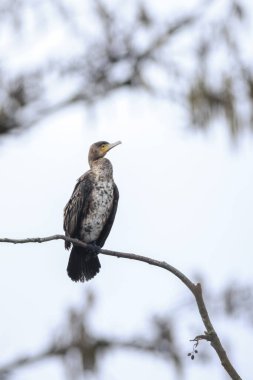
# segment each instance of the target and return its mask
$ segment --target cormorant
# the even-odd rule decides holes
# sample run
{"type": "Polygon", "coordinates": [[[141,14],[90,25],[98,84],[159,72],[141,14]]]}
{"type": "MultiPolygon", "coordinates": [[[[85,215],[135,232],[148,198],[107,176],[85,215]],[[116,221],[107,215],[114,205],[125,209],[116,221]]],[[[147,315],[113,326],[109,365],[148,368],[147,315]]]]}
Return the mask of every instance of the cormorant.
{"type": "MultiPolygon", "coordinates": [[[[104,157],[109,150],[121,143],[120,141],[111,144],[105,141],[100,141],[91,145],[89,152],[88,159],[90,169],[78,179],[71,197],[64,209],[64,225],[65,235],[70,237],[79,239],[84,242],[89,244],[89,247],[85,248],[79,246],[73,245],[71,251],[67,268],[67,272],[70,278],[74,281],[83,281],[92,279],[99,271],[101,266],[97,255],[99,250],[104,244],[109,234],[112,227],[117,209],[119,194],[117,187],[113,179],[113,168],[111,163],[108,159],[104,157]]],[[[65,241],[65,248],[68,249],[72,246],[70,242],[65,241]]]]}

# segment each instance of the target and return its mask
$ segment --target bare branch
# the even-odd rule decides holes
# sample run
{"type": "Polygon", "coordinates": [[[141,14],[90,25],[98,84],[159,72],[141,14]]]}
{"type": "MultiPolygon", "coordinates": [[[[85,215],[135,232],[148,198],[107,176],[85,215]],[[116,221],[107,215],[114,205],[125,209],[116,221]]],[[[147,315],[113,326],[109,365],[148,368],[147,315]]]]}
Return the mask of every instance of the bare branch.
{"type": "MultiPolygon", "coordinates": [[[[220,360],[222,365],[226,371],[233,380],[241,380],[241,378],[233,366],[228,357],[214,328],[209,316],[203,297],[201,285],[200,283],[195,284],[186,276],[180,271],[166,262],[157,260],[144,256],[130,253],[126,253],[102,249],[98,252],[105,255],[111,256],[144,262],[148,264],[162,268],[170,272],[183,282],[191,292],[195,298],[201,318],[206,329],[205,335],[200,335],[195,338],[198,342],[201,338],[209,341],[216,352],[220,360]]],[[[63,240],[71,242],[73,244],[80,246],[87,247],[87,244],[77,239],[70,238],[63,235],[56,235],[40,238],[15,239],[5,238],[0,238],[0,243],[11,243],[15,244],[34,243],[41,243],[56,240],[63,240]]]]}

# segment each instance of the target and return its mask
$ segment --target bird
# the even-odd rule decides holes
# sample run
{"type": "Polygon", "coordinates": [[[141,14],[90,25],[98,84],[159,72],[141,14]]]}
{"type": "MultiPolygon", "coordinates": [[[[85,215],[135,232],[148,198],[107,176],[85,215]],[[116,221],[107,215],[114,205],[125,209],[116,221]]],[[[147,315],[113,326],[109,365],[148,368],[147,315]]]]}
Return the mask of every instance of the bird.
{"type": "Polygon", "coordinates": [[[119,192],[113,178],[113,168],[111,163],[105,156],[110,150],[120,144],[121,140],[111,144],[106,141],[99,141],[90,146],[88,157],[88,161],[90,169],[86,172],[78,179],[71,196],[64,209],[64,220],[63,227],[65,232],[65,236],[78,239],[88,244],[86,248],[72,244],[68,241],[65,241],[65,249],[71,249],[67,270],[68,276],[75,282],[84,282],[93,278],[99,273],[101,266],[98,257],[98,252],[103,246],[112,228],[117,210],[119,197],[119,192]]]}

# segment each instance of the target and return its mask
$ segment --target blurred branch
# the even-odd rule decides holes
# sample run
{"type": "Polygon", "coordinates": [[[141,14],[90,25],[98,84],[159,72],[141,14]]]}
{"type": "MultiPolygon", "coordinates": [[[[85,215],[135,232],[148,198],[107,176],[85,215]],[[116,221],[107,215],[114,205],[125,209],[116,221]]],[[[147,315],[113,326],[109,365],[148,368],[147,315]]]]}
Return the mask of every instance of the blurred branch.
{"type": "MultiPolygon", "coordinates": [[[[241,378],[233,366],[228,357],[214,328],[209,316],[204,300],[200,283],[195,284],[186,276],[180,271],[166,262],[155,260],[151,258],[131,253],[124,253],[110,250],[100,249],[99,253],[106,255],[111,256],[144,262],[148,264],[162,268],[170,272],[183,282],[191,292],[195,298],[203,323],[206,329],[204,333],[205,339],[209,341],[216,352],[220,360],[222,365],[226,371],[233,380],[241,380],[241,378]]],[[[63,240],[68,241],[78,246],[87,247],[87,244],[77,239],[70,238],[60,234],[42,238],[13,239],[7,238],[1,238],[0,242],[17,244],[32,243],[41,243],[56,240],[63,240]]]]}
{"type": "MultiPolygon", "coordinates": [[[[107,352],[112,349],[135,350],[150,353],[158,353],[166,357],[166,360],[171,359],[180,373],[181,368],[181,361],[179,356],[173,348],[174,346],[171,341],[165,342],[165,339],[161,339],[162,344],[157,347],[157,339],[150,343],[144,339],[134,340],[118,340],[110,338],[96,338],[86,334],[84,337],[82,333],[81,335],[78,335],[78,339],[65,343],[56,343],[37,354],[29,356],[25,355],[2,366],[0,366],[0,378],[1,380],[8,376],[12,372],[17,369],[24,366],[29,365],[45,360],[49,358],[56,357],[64,360],[70,353],[70,351],[78,351],[82,356],[81,361],[85,370],[96,370],[96,358],[97,356],[107,352]]],[[[84,327],[82,324],[80,332],[84,332],[82,330],[84,327]]]]}
{"type": "MultiPolygon", "coordinates": [[[[249,12],[240,0],[233,1],[227,6],[224,15],[213,14],[209,11],[218,0],[203,0],[191,11],[179,13],[170,12],[167,18],[155,16],[152,8],[143,2],[137,2],[129,20],[124,11],[102,0],[90,1],[90,16],[95,19],[97,34],[85,29],[82,21],[87,15],[87,8],[83,13],[81,3],[77,5],[61,0],[49,0],[54,16],[54,22],[45,28],[43,16],[47,21],[47,10],[36,1],[18,0],[18,7],[7,1],[0,8],[0,20],[7,22],[0,24],[0,32],[8,32],[8,19],[14,19],[23,31],[24,40],[26,35],[26,21],[24,10],[28,7],[34,20],[34,36],[39,31],[36,45],[49,39],[45,29],[52,33],[58,30],[67,34],[68,45],[73,43],[76,49],[62,53],[61,43],[32,66],[28,60],[26,69],[22,68],[11,69],[11,62],[16,58],[8,59],[8,48],[0,52],[3,57],[0,67],[0,136],[16,131],[20,131],[73,104],[89,105],[107,97],[121,89],[127,89],[131,92],[139,90],[172,103],[178,104],[184,114],[185,124],[205,130],[215,120],[221,116],[226,122],[232,136],[236,138],[246,127],[253,129],[252,83],[253,79],[251,62],[245,59],[245,46],[250,46],[246,39],[251,33],[243,34],[249,12]]],[[[15,29],[10,35],[10,39],[19,49],[19,41],[14,39],[15,29]]],[[[26,43],[22,55],[26,55],[26,43]]],[[[26,56],[31,58],[30,50],[26,56]]]]}
{"type": "MultiPolygon", "coordinates": [[[[105,337],[93,332],[89,325],[89,317],[94,305],[94,294],[89,292],[85,292],[82,306],[73,307],[66,313],[67,319],[64,324],[59,327],[58,333],[51,338],[51,342],[46,349],[43,349],[38,353],[31,355],[23,355],[0,366],[0,379],[5,380],[11,376],[13,372],[21,367],[26,366],[49,359],[56,358],[60,360],[68,373],[67,378],[72,380],[76,379],[80,380],[85,372],[97,372],[98,363],[105,354],[109,353],[113,350],[133,350],[148,354],[158,354],[160,358],[166,360],[166,364],[173,364],[180,380],[183,367],[183,361],[175,341],[175,327],[170,318],[162,319],[156,317],[152,319],[150,329],[153,335],[148,338],[145,331],[144,336],[138,336],[128,339],[124,339],[113,337],[105,337]]],[[[206,359],[203,355],[201,359],[206,359]]]]}

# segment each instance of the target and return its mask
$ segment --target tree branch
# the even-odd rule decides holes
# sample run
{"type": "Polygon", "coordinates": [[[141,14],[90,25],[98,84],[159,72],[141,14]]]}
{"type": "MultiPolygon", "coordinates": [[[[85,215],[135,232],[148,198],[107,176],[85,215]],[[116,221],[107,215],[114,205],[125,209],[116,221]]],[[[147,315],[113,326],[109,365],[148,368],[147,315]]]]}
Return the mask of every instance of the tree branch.
{"type": "MultiPolygon", "coordinates": [[[[153,259],[145,256],[129,253],[118,252],[104,249],[100,249],[99,253],[109,256],[134,260],[144,262],[148,264],[162,268],[170,272],[183,282],[191,292],[195,298],[198,308],[201,317],[206,330],[205,335],[201,335],[195,338],[208,340],[216,352],[222,365],[226,371],[233,380],[242,380],[230,361],[213,326],[208,313],[203,297],[201,285],[200,283],[195,284],[186,276],[180,271],[166,262],[153,259]]],[[[77,239],[75,239],[58,234],[56,235],[40,238],[15,239],[5,238],[0,238],[0,243],[11,243],[15,244],[34,243],[42,243],[54,240],[63,240],[68,241],[75,245],[86,247],[89,245],[77,239]]]]}

